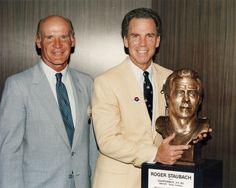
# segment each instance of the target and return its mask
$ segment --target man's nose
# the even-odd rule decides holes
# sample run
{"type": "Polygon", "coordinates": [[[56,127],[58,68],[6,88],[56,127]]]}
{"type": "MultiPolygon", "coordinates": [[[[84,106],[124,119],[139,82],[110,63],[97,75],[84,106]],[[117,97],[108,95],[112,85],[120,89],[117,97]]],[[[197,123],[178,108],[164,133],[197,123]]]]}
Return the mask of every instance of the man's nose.
{"type": "Polygon", "coordinates": [[[141,37],[140,42],[141,47],[142,46],[146,46],[146,44],[147,42],[145,37],[141,37]]]}
{"type": "Polygon", "coordinates": [[[188,92],[185,92],[184,96],[183,100],[184,98],[184,101],[188,102],[190,99],[188,92]]]}
{"type": "Polygon", "coordinates": [[[54,47],[59,48],[61,46],[61,42],[60,39],[57,38],[55,39],[53,45],[54,43],[54,47]]]}

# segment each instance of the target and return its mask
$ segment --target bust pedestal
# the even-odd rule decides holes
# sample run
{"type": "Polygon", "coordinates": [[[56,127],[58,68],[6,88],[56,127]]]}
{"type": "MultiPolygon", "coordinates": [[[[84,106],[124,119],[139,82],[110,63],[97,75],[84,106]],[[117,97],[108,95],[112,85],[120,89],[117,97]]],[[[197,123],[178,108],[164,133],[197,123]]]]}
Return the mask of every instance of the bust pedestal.
{"type": "Polygon", "coordinates": [[[142,188],[222,188],[223,166],[223,162],[220,160],[215,160],[205,159],[207,160],[202,160],[202,162],[196,165],[165,165],[158,163],[154,164],[144,163],[142,166],[142,188]]]}

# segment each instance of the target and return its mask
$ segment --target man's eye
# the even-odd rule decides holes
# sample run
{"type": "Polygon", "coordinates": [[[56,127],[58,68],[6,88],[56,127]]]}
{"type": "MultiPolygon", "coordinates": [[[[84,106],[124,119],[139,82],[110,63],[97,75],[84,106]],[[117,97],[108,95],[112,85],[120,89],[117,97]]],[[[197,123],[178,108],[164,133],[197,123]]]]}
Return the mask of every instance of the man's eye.
{"type": "Polygon", "coordinates": [[[176,93],[176,96],[181,96],[185,93],[184,92],[183,90],[178,90],[174,93],[176,93]]]}
{"type": "Polygon", "coordinates": [[[188,95],[194,97],[197,96],[199,94],[197,90],[193,90],[188,92],[190,94],[188,95]]]}
{"type": "Polygon", "coordinates": [[[148,38],[154,38],[156,36],[153,34],[148,34],[148,36],[147,34],[148,38]]]}
{"type": "Polygon", "coordinates": [[[65,41],[69,40],[70,37],[65,35],[64,37],[64,35],[59,38],[63,41],[65,41]]]}
{"type": "Polygon", "coordinates": [[[67,39],[69,37],[67,36],[61,36],[61,39],[67,39]]]}
{"type": "Polygon", "coordinates": [[[139,35],[135,34],[130,35],[130,38],[134,38],[132,39],[138,38],[139,35]]]}
{"type": "Polygon", "coordinates": [[[52,40],[53,38],[53,36],[48,36],[46,37],[48,40],[52,40]]]}

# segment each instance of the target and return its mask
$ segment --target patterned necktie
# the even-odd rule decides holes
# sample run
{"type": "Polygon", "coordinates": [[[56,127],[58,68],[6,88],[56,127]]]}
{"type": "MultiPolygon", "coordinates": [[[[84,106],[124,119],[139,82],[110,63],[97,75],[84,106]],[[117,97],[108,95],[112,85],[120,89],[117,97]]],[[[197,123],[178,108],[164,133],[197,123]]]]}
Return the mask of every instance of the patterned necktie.
{"type": "Polygon", "coordinates": [[[67,92],[66,88],[62,81],[61,82],[62,74],[60,73],[56,73],[55,75],[57,80],[56,87],[57,96],[59,107],[62,117],[65,127],[70,144],[72,146],[74,132],[74,128],[72,116],[71,109],[67,92]]]}
{"type": "Polygon", "coordinates": [[[152,116],[153,102],[153,90],[152,85],[148,77],[149,75],[150,74],[146,71],[145,70],[143,74],[144,76],[144,83],[143,85],[144,97],[148,112],[151,120],[152,120],[152,116]]]}

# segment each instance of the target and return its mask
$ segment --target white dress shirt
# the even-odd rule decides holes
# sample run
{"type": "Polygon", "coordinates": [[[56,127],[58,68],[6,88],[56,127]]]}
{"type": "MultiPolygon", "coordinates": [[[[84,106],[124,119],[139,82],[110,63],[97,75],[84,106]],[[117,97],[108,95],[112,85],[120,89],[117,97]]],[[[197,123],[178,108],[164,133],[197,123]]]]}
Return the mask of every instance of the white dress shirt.
{"type": "MultiPolygon", "coordinates": [[[[143,88],[144,78],[143,73],[144,71],[138,67],[133,63],[129,59],[129,63],[132,70],[138,83],[138,85],[139,85],[142,92],[143,94],[143,88]]],[[[156,93],[154,86],[155,86],[153,76],[153,65],[152,67],[153,61],[146,71],[149,72],[149,77],[151,84],[152,82],[153,92],[153,108],[152,125],[152,131],[156,131],[155,128],[155,121],[154,117],[155,111],[155,105],[154,105],[156,100],[155,95],[155,91],[156,93]]],[[[154,160],[155,160],[156,154],[147,162],[150,163],[155,163],[154,160]]]]}
{"type": "MultiPolygon", "coordinates": [[[[71,109],[74,126],[75,126],[76,122],[75,107],[75,101],[72,86],[71,81],[71,77],[67,69],[68,65],[62,72],[61,70],[62,76],[62,81],[64,84],[67,90],[68,95],[71,109]]],[[[57,103],[58,103],[57,95],[56,90],[56,78],[55,74],[58,73],[47,65],[41,60],[40,64],[47,78],[52,91],[57,103]]]]}
{"type": "MultiPolygon", "coordinates": [[[[132,70],[138,83],[138,85],[139,85],[142,92],[143,94],[143,87],[144,79],[143,72],[145,72],[129,60],[129,63],[132,70]]],[[[155,105],[154,105],[156,100],[155,95],[155,91],[156,93],[154,86],[155,86],[153,78],[153,65],[152,67],[153,61],[146,71],[149,72],[149,77],[151,84],[152,82],[153,92],[153,110],[152,123],[152,127],[155,132],[155,121],[154,119],[155,115],[154,117],[155,111],[155,105]]]]}

